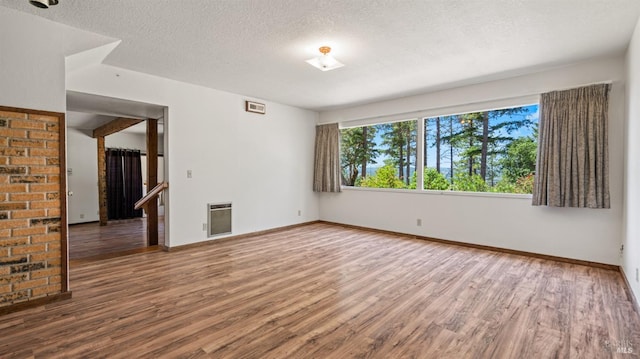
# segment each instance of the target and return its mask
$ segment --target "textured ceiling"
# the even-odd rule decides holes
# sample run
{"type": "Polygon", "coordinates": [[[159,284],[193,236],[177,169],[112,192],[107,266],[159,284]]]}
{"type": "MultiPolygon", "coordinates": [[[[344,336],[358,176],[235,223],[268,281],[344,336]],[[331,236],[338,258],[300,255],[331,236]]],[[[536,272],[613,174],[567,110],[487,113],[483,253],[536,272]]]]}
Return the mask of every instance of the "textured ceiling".
{"type": "Polygon", "coordinates": [[[625,50],[640,13],[640,0],[279,0],[60,0],[60,4],[48,10],[37,9],[24,0],[0,0],[0,4],[123,41],[105,60],[106,64],[259,98],[311,109],[321,110],[391,98],[530,72],[625,50]],[[315,56],[320,45],[333,46],[332,54],[347,66],[333,71],[321,72],[303,61],[315,56]]]}

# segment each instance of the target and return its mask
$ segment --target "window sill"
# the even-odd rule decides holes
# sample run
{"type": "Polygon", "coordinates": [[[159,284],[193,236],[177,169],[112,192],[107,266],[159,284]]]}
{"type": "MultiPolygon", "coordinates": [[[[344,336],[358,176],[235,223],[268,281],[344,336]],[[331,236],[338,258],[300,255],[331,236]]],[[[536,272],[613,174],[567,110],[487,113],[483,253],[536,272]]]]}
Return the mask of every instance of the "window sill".
{"type": "Polygon", "coordinates": [[[478,197],[499,198],[522,199],[531,200],[532,194],[495,193],[491,192],[474,192],[452,191],[428,190],[397,189],[383,188],[358,187],[348,186],[341,186],[342,191],[355,191],[376,192],[399,193],[407,194],[430,195],[460,196],[469,197],[478,197]]]}

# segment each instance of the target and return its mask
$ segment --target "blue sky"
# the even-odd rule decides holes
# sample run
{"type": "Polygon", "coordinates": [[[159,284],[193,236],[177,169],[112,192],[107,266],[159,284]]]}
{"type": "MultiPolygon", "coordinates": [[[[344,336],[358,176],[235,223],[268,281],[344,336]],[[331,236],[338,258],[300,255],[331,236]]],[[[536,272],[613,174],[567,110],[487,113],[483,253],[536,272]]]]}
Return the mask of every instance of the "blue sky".
{"type": "MultiPolygon", "coordinates": [[[[531,120],[535,123],[537,123],[539,117],[538,104],[533,104],[535,105],[523,106],[526,110],[526,113],[509,116],[503,116],[492,119],[491,124],[493,124],[508,121],[515,119],[520,119],[524,117],[531,120]]],[[[526,128],[522,128],[507,134],[506,130],[502,130],[498,133],[505,136],[510,136],[514,138],[529,136],[533,133],[532,128],[526,128]]],[[[433,143],[433,134],[429,134],[430,139],[428,145],[427,153],[428,163],[428,167],[435,167],[436,148],[429,145],[433,143]]],[[[383,166],[387,157],[381,153],[371,165],[371,169],[375,170],[375,168],[383,166]]],[[[380,147],[382,143],[382,132],[377,132],[375,139],[376,142],[380,147]]],[[[449,159],[447,154],[446,159],[441,158],[441,168],[448,168],[449,159]]],[[[458,160],[458,156],[454,155],[454,161],[458,160]]],[[[441,152],[445,152],[443,148],[441,152]]]]}

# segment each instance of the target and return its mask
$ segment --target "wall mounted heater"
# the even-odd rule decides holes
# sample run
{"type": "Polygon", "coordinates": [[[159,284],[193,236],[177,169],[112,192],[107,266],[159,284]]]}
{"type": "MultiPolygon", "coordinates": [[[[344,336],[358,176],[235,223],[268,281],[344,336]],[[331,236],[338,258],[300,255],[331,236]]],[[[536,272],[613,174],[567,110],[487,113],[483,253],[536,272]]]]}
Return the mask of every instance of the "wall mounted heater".
{"type": "Polygon", "coordinates": [[[208,211],[208,238],[225,234],[230,234],[232,231],[232,203],[213,203],[207,205],[208,211]]]}

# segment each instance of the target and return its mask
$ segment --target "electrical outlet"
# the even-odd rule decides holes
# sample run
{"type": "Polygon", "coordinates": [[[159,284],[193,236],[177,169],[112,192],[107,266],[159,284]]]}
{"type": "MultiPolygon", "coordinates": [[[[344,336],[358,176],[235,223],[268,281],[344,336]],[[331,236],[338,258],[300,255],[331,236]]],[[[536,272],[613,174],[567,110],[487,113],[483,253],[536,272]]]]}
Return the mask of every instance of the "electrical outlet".
{"type": "Polygon", "coordinates": [[[417,226],[422,226],[422,219],[417,219],[417,226]]]}
{"type": "Polygon", "coordinates": [[[301,216],[301,210],[298,210],[298,216],[301,216]]]}
{"type": "Polygon", "coordinates": [[[192,178],[192,170],[187,170],[187,178],[192,178]]]}
{"type": "Polygon", "coordinates": [[[80,219],[84,219],[85,215],[84,214],[80,214],[80,217],[79,215],[80,219]]]}
{"type": "Polygon", "coordinates": [[[206,223],[202,223],[202,230],[205,231],[207,230],[207,225],[206,223]]]}
{"type": "Polygon", "coordinates": [[[639,270],[637,267],[635,270],[635,274],[636,282],[640,282],[640,275],[639,270]]]}

